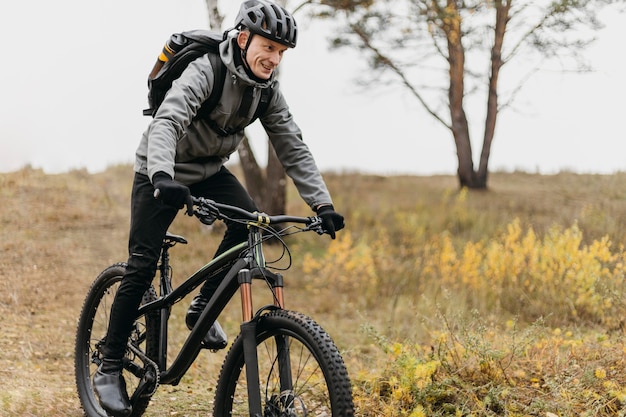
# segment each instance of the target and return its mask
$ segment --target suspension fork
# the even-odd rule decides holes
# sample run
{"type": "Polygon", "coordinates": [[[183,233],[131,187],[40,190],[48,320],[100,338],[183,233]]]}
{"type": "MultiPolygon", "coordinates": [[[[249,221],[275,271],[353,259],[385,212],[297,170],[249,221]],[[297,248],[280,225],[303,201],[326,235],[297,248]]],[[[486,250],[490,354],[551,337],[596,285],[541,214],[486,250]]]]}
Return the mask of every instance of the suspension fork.
{"type": "MultiPolygon", "coordinates": [[[[257,343],[257,325],[262,316],[258,314],[253,317],[252,310],[253,310],[251,284],[254,277],[259,278],[263,273],[258,267],[254,270],[244,269],[238,273],[242,303],[242,313],[244,320],[240,327],[243,340],[244,360],[246,367],[246,375],[250,416],[253,417],[262,416],[262,405],[260,377],[258,364],[257,343]]],[[[281,392],[292,392],[292,382],[289,349],[289,338],[281,333],[274,336],[276,345],[281,392]]],[[[271,279],[273,290],[275,294],[274,299],[275,307],[283,308],[284,302],[282,295],[283,280],[281,274],[271,274],[275,279],[271,279]]]]}
{"type": "Polygon", "coordinates": [[[246,375],[248,395],[249,411],[251,417],[261,417],[262,413],[261,396],[259,380],[258,358],[256,347],[256,329],[257,321],[252,315],[252,292],[251,288],[252,276],[250,269],[243,269],[238,274],[241,296],[243,321],[240,327],[243,339],[244,361],[246,368],[246,375]]]}
{"type": "MultiPolygon", "coordinates": [[[[258,364],[256,333],[256,328],[260,315],[253,316],[252,287],[252,279],[257,278],[269,278],[274,296],[274,307],[284,308],[283,277],[279,274],[275,274],[265,269],[265,262],[261,244],[261,237],[258,228],[254,227],[250,234],[249,243],[252,251],[250,264],[257,266],[252,269],[242,269],[238,274],[238,280],[240,288],[242,308],[242,319],[241,332],[243,339],[249,407],[250,417],[261,417],[263,413],[258,364]]],[[[288,344],[288,337],[281,335],[275,335],[277,348],[281,386],[281,391],[290,391],[292,386],[288,344]]]]}

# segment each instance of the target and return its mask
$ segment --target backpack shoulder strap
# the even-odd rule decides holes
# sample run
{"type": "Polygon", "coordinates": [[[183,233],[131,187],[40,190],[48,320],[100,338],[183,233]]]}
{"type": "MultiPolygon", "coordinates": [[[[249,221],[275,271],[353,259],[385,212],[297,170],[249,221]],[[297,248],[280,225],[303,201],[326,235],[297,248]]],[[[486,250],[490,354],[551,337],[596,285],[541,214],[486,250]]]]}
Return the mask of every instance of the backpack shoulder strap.
{"type": "Polygon", "coordinates": [[[261,95],[259,103],[252,118],[252,122],[265,114],[269,106],[272,97],[273,91],[272,86],[270,86],[261,90],[261,95]]]}
{"type": "Polygon", "coordinates": [[[213,88],[207,100],[203,103],[196,116],[196,118],[200,118],[207,117],[216,106],[220,99],[222,94],[227,72],[224,64],[220,57],[219,53],[208,52],[208,56],[213,68],[214,74],[214,81],[213,88]]]}

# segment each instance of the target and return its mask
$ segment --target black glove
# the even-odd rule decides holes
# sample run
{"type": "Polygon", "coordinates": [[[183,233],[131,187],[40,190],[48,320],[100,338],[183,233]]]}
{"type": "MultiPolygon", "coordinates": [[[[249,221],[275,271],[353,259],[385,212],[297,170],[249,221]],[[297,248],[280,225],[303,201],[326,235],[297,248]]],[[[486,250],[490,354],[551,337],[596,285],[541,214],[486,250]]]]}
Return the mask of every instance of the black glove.
{"type": "Polygon", "coordinates": [[[322,220],[322,226],[325,232],[330,235],[330,237],[333,239],[337,238],[335,232],[342,229],[345,225],[343,216],[335,211],[333,205],[324,205],[316,209],[318,215],[322,220]]]}
{"type": "Polygon", "coordinates": [[[175,181],[167,174],[165,172],[159,171],[153,177],[153,183],[155,190],[155,198],[162,200],[166,204],[180,209],[186,205],[187,207],[186,213],[191,217],[193,214],[193,204],[190,191],[188,187],[175,181]]]}

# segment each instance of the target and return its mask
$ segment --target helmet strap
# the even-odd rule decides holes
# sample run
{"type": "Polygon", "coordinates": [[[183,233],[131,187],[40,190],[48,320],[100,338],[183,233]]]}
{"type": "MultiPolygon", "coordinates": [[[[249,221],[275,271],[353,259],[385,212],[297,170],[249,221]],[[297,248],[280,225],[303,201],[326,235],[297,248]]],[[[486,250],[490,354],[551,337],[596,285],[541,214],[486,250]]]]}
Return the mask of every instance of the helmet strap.
{"type": "MultiPolygon", "coordinates": [[[[244,62],[246,57],[248,49],[251,43],[252,37],[255,35],[251,32],[249,32],[249,35],[247,39],[245,47],[242,51],[242,55],[244,58],[244,62]]],[[[247,62],[246,63],[247,65],[247,62]]]]}

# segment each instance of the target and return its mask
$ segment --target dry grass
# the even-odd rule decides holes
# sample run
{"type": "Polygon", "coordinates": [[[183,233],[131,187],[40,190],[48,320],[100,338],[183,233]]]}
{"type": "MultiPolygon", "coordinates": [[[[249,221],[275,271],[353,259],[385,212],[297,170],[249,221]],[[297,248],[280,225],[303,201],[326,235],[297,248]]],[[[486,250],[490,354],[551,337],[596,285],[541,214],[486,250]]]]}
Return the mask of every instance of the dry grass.
{"type": "Polygon", "coordinates": [[[111,170],[105,175],[93,176],[80,171],[58,176],[47,176],[38,171],[28,169],[0,176],[1,221],[0,260],[0,318],[2,333],[0,340],[0,414],[25,416],[58,415],[81,416],[74,393],[72,360],[75,325],[84,294],[92,278],[102,266],[113,259],[119,259],[124,252],[123,210],[128,192],[127,182],[119,180],[126,169],[111,170]]]}
{"type": "MultiPolygon", "coordinates": [[[[88,285],[103,267],[125,259],[128,219],[128,199],[132,174],[129,166],[117,166],[94,176],[80,170],[58,175],[46,175],[32,168],[0,175],[0,378],[0,416],[81,416],[73,380],[73,340],[77,317],[88,285]]],[[[449,176],[417,177],[389,177],[342,174],[326,175],[338,209],[345,213],[354,242],[375,239],[383,223],[391,236],[415,224],[415,233],[426,237],[448,231],[459,245],[494,235],[517,217],[524,227],[531,226],[540,235],[556,224],[565,227],[578,223],[587,244],[608,234],[615,242],[626,242],[626,191],[623,187],[626,173],[607,176],[564,173],[553,176],[495,173],[490,177],[490,191],[468,194],[463,206],[454,203],[458,197],[456,178],[449,176]],[[411,222],[397,222],[396,213],[412,213],[411,222]]],[[[397,297],[393,309],[385,299],[362,300],[358,297],[376,297],[369,293],[335,291],[322,276],[317,282],[307,281],[300,256],[290,276],[297,285],[288,287],[288,304],[316,318],[335,338],[362,393],[366,383],[388,371],[378,362],[364,362],[385,357],[379,340],[420,340],[428,343],[434,325],[424,318],[429,310],[436,317],[434,304],[425,303],[421,310],[411,301],[397,297]],[[363,333],[363,327],[375,330],[363,333]]],[[[147,415],[208,415],[221,354],[204,353],[178,387],[161,387],[147,415]]],[[[221,231],[208,232],[191,219],[177,219],[174,231],[188,237],[193,244],[173,252],[177,279],[195,270],[204,254],[212,254],[221,231]]],[[[532,341],[533,349],[515,364],[514,376],[531,375],[539,364],[555,371],[545,374],[556,385],[560,374],[575,372],[557,356],[564,352],[560,343],[543,334],[532,341]],[[538,342],[549,343],[540,352],[538,342]]],[[[589,351],[569,350],[569,355],[578,355],[580,370],[572,377],[581,385],[595,369],[616,369],[622,364],[624,353],[620,346],[602,349],[602,344],[584,346],[598,348],[604,357],[593,358],[589,351]]],[[[292,251],[323,255],[329,240],[305,235],[293,241],[292,251]]],[[[603,330],[582,324],[573,341],[597,342],[603,330]]],[[[186,335],[181,320],[184,308],[174,311],[174,346],[186,335]]],[[[504,398],[520,404],[536,395],[529,385],[504,398]]],[[[290,188],[290,213],[307,215],[308,211],[290,188]]],[[[233,307],[224,319],[225,328],[234,336],[239,312],[233,307]]],[[[538,415],[565,405],[545,397],[546,406],[534,405],[538,415]]],[[[560,416],[578,415],[573,405],[570,411],[562,408],[560,416]]],[[[582,397],[587,386],[572,384],[582,397]]],[[[403,254],[389,262],[401,264],[403,254]]],[[[494,321],[493,329],[504,325],[494,321]]]]}

